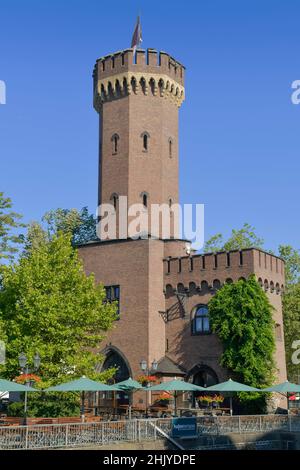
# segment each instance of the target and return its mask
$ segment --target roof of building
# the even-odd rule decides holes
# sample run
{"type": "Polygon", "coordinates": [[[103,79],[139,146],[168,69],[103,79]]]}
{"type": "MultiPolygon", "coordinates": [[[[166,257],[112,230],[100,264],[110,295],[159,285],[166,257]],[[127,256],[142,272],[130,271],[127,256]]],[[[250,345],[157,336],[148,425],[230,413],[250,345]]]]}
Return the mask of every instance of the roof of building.
{"type": "Polygon", "coordinates": [[[186,373],[182,367],[177,364],[168,357],[166,356],[165,356],[159,360],[157,370],[155,371],[156,373],[167,374],[176,376],[181,375],[185,375],[186,373]]]}

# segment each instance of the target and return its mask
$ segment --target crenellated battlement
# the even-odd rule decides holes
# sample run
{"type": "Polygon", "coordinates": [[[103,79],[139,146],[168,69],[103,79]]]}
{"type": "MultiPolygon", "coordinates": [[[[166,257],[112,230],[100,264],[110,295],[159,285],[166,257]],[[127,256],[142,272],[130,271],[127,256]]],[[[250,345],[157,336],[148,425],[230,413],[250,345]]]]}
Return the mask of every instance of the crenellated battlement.
{"type": "Polygon", "coordinates": [[[158,96],[164,98],[170,99],[179,107],[184,99],[184,66],[177,61],[168,54],[164,52],[159,52],[153,49],[141,50],[137,50],[135,57],[132,49],[128,49],[97,59],[93,73],[94,85],[94,107],[99,112],[103,103],[109,101],[133,94],[140,94],[158,96]]]}
{"type": "Polygon", "coordinates": [[[250,275],[255,273],[256,277],[262,288],[267,292],[280,294],[284,289],[284,262],[281,258],[258,249],[245,249],[226,252],[222,252],[180,257],[169,257],[164,260],[165,268],[165,277],[166,291],[168,295],[180,291],[188,293],[190,292],[200,292],[204,290],[209,290],[214,291],[221,287],[224,283],[230,282],[234,282],[240,279],[245,279],[250,275]]]}

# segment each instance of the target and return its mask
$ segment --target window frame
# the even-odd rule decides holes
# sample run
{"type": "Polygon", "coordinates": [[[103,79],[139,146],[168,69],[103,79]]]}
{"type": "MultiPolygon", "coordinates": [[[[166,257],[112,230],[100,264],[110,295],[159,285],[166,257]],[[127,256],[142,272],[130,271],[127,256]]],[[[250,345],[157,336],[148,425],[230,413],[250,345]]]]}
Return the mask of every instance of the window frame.
{"type": "Polygon", "coordinates": [[[149,146],[150,134],[146,131],[144,131],[140,136],[142,139],[142,150],[144,153],[148,153],[149,151],[149,146]],[[146,147],[145,144],[145,137],[146,139],[146,147]]]}
{"type": "Polygon", "coordinates": [[[173,157],[173,146],[174,148],[173,143],[173,139],[170,137],[169,136],[168,143],[168,155],[171,160],[173,157]]]}
{"type": "Polygon", "coordinates": [[[119,142],[120,138],[118,134],[116,133],[114,133],[111,138],[112,146],[112,155],[117,155],[119,152],[119,142]]]}
{"type": "Polygon", "coordinates": [[[191,325],[191,334],[194,336],[209,335],[212,333],[209,318],[209,313],[208,306],[205,304],[198,304],[193,310],[192,314],[191,325]],[[207,312],[205,315],[197,315],[197,313],[201,308],[205,308],[207,312]],[[208,330],[204,330],[204,319],[208,319],[208,330]],[[196,326],[197,324],[197,319],[199,320],[200,318],[201,322],[201,330],[198,330],[196,326]]]}
{"type": "Polygon", "coordinates": [[[120,285],[118,284],[114,284],[112,285],[104,286],[105,292],[106,292],[105,303],[111,303],[117,301],[117,320],[121,319],[120,318],[120,285]],[[118,292],[118,296],[116,296],[116,292],[118,292]]]}

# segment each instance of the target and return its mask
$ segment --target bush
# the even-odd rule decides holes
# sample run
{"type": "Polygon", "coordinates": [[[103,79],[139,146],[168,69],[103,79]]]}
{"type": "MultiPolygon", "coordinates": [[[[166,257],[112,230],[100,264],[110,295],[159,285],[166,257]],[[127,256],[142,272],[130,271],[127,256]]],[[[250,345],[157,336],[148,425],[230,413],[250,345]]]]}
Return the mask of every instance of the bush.
{"type": "MultiPolygon", "coordinates": [[[[32,417],[62,417],[79,416],[80,412],[80,394],[76,392],[61,393],[55,392],[39,392],[41,393],[28,394],[28,405],[27,416],[32,417]]],[[[24,417],[24,401],[20,402],[15,402],[8,405],[8,415],[11,416],[24,417]]]]}

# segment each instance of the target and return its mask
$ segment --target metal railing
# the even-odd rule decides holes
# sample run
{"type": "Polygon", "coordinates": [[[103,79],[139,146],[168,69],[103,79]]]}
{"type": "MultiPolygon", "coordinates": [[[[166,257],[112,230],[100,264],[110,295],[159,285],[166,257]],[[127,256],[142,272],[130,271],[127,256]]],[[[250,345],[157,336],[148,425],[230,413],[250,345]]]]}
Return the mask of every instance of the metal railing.
{"type": "MultiPolygon", "coordinates": [[[[91,423],[79,423],[25,426],[0,426],[0,449],[32,449],[97,446],[122,442],[135,442],[151,440],[156,440],[160,435],[160,431],[170,435],[172,426],[172,419],[167,418],[153,419],[113,421],[91,423]]],[[[263,415],[259,416],[207,417],[197,417],[197,430],[199,436],[212,435],[224,435],[232,433],[267,433],[273,431],[283,431],[300,432],[300,416],[274,415],[263,415]]]]}

